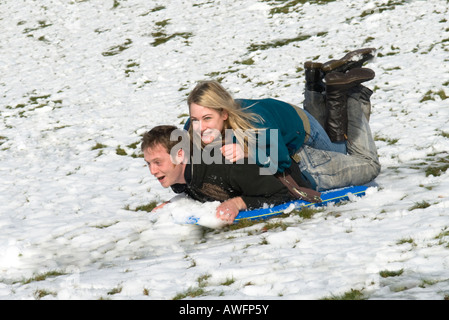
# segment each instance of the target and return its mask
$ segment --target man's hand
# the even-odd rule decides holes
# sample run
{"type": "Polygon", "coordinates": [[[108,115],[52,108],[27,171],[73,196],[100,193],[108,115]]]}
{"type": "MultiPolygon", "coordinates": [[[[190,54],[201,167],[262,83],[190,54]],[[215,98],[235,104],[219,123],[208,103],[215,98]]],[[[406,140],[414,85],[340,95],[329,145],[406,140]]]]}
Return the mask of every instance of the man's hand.
{"type": "Polygon", "coordinates": [[[171,201],[168,201],[164,202],[151,210],[151,212],[154,212],[161,208],[170,202],[171,201]]]}
{"type": "Polygon", "coordinates": [[[242,199],[241,197],[237,197],[225,201],[218,206],[216,212],[216,216],[220,219],[228,223],[228,224],[232,224],[236,216],[238,215],[239,211],[243,210],[247,208],[245,203],[242,199]]]}
{"type": "Polygon", "coordinates": [[[243,148],[238,144],[227,144],[220,148],[220,149],[223,155],[227,160],[231,162],[235,162],[245,157],[245,154],[243,148]]]}

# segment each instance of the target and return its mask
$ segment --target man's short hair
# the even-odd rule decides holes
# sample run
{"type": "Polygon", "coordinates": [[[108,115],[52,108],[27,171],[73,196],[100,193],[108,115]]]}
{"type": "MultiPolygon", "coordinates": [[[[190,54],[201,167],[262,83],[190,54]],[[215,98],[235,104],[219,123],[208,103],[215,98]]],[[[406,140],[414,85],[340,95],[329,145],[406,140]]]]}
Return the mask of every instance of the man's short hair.
{"type": "Polygon", "coordinates": [[[180,149],[185,149],[187,152],[188,142],[188,133],[184,130],[180,129],[175,126],[169,125],[161,125],[153,128],[149,131],[145,133],[142,139],[141,150],[143,151],[149,148],[153,148],[158,145],[162,145],[167,151],[167,153],[171,153],[173,148],[177,146],[176,151],[180,149]],[[187,145],[183,145],[187,143],[187,145]]]}

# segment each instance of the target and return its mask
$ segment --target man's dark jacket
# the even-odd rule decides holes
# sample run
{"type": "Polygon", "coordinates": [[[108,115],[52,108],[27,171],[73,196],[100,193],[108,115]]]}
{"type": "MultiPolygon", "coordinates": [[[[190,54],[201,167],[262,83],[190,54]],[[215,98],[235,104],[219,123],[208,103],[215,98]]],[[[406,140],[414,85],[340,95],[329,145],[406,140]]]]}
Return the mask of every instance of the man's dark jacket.
{"type": "Polygon", "coordinates": [[[287,202],[293,199],[288,190],[278,179],[271,175],[259,175],[260,167],[255,164],[245,164],[227,163],[225,164],[188,164],[185,171],[186,185],[176,185],[172,186],[173,191],[177,193],[185,192],[190,197],[201,202],[216,201],[222,202],[235,197],[241,197],[248,209],[262,208],[265,204],[274,205],[287,202]]]}
{"type": "Polygon", "coordinates": [[[181,184],[173,185],[172,188],[175,193],[180,193],[184,192],[190,197],[201,202],[216,201],[222,202],[235,197],[241,197],[249,210],[262,207],[265,205],[275,205],[287,202],[298,198],[291,194],[288,188],[282,183],[280,179],[273,175],[260,175],[260,168],[257,164],[239,163],[230,163],[222,156],[222,163],[214,163],[210,164],[200,163],[190,163],[186,165],[185,176],[186,184],[181,184]]]}

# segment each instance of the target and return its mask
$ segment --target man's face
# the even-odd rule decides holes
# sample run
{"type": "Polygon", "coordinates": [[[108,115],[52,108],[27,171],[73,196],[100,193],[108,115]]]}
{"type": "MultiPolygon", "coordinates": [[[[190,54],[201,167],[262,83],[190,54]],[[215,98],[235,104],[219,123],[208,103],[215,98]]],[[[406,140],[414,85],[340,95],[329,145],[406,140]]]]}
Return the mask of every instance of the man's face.
{"type": "Polygon", "coordinates": [[[149,167],[151,174],[156,177],[163,187],[166,188],[174,184],[179,183],[185,183],[184,176],[184,164],[175,164],[174,161],[180,161],[182,157],[173,160],[170,155],[167,151],[164,146],[159,144],[154,147],[144,150],[144,158],[149,167]]]}

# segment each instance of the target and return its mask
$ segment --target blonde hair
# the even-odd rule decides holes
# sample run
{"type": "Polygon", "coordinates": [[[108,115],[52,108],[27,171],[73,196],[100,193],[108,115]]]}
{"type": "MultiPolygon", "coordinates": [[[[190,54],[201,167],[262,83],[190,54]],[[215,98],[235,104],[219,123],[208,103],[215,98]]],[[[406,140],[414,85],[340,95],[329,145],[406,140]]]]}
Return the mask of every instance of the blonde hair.
{"type": "MultiPolygon", "coordinates": [[[[246,149],[248,145],[248,141],[244,138],[253,139],[245,135],[244,131],[249,130],[257,130],[253,123],[262,123],[265,121],[258,114],[247,112],[233,98],[230,93],[223,88],[217,81],[211,80],[199,82],[189,95],[187,100],[189,108],[194,103],[217,111],[221,114],[224,110],[228,115],[228,119],[224,121],[224,130],[228,129],[232,129],[237,140],[246,149]]],[[[189,129],[191,136],[192,134],[192,125],[189,129]]]]}

